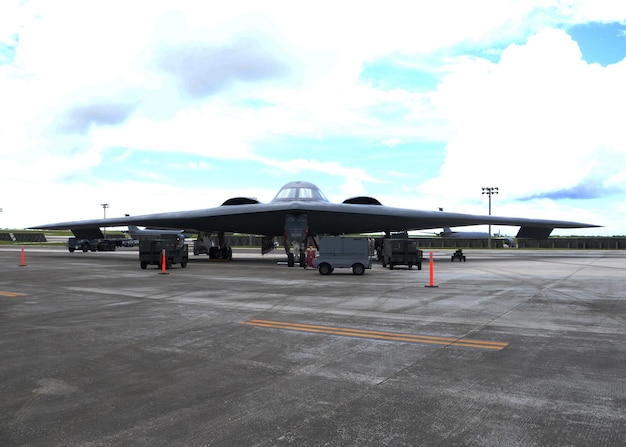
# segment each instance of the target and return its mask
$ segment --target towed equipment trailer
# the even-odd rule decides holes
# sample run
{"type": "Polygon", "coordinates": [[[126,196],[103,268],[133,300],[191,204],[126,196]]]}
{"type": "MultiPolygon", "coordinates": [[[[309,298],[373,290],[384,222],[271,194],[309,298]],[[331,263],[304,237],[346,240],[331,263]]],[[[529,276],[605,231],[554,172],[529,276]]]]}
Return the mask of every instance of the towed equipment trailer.
{"type": "Polygon", "coordinates": [[[366,269],[371,269],[371,259],[369,255],[369,242],[367,238],[359,237],[335,237],[327,236],[321,238],[319,244],[319,255],[312,261],[312,266],[318,269],[319,273],[323,275],[329,275],[336,268],[351,268],[354,275],[363,275],[366,269]]]}

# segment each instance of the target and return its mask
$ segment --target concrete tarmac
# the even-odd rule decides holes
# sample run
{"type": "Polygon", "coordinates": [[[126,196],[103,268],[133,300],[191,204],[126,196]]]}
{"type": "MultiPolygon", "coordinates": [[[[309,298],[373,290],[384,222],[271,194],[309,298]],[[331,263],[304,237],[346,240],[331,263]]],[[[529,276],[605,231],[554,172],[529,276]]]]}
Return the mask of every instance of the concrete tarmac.
{"type": "Polygon", "coordinates": [[[140,270],[136,248],[107,253],[68,253],[65,249],[26,247],[23,267],[19,247],[0,246],[0,446],[592,446],[624,446],[626,437],[626,251],[580,251],[466,250],[467,263],[449,262],[453,251],[435,250],[435,288],[428,288],[430,271],[398,267],[391,271],[377,264],[360,277],[338,269],[330,276],[277,264],[284,256],[262,256],[237,250],[231,263],[209,262],[206,256],[191,257],[186,269],[175,266],[164,275],[156,267],[140,270]]]}

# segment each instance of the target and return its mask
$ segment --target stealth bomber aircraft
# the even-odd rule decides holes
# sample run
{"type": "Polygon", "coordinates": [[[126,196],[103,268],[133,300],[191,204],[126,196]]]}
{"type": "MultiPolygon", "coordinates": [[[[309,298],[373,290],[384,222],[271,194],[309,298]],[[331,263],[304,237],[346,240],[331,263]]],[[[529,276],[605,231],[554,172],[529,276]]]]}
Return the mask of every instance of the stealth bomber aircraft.
{"type": "Polygon", "coordinates": [[[207,209],[90,220],[64,222],[33,226],[37,229],[70,229],[76,234],[80,233],[83,237],[98,232],[100,227],[110,227],[138,225],[156,229],[172,229],[220,235],[222,241],[224,233],[244,233],[264,236],[262,249],[264,253],[274,248],[273,238],[283,236],[287,251],[292,243],[305,243],[309,237],[324,235],[361,234],[382,232],[387,233],[484,224],[514,226],[520,226],[517,238],[547,238],[554,228],[590,228],[598,225],[568,221],[479,215],[407,209],[384,206],[375,198],[362,196],[350,198],[341,203],[330,203],[317,186],[309,182],[295,181],[284,185],[270,203],[262,203],[253,198],[237,197],[226,200],[221,206],[207,209]]]}

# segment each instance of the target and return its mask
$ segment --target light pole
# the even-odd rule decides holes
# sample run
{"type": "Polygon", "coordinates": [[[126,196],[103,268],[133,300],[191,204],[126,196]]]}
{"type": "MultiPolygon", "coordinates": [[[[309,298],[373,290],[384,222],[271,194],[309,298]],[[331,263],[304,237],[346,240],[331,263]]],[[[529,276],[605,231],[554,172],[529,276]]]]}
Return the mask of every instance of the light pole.
{"type": "MultiPolygon", "coordinates": [[[[104,215],[104,219],[106,219],[106,209],[109,208],[110,205],[107,203],[101,203],[103,204],[99,204],[102,206],[104,215]]],[[[106,227],[104,227],[103,229],[103,233],[105,240],[106,238],[106,227]]]]}
{"type": "MultiPolygon", "coordinates": [[[[482,195],[486,194],[488,195],[489,207],[489,216],[491,216],[491,196],[495,194],[498,194],[498,187],[482,187],[482,195]]],[[[491,248],[492,245],[491,240],[491,224],[489,224],[488,243],[488,248],[491,248]]]]}

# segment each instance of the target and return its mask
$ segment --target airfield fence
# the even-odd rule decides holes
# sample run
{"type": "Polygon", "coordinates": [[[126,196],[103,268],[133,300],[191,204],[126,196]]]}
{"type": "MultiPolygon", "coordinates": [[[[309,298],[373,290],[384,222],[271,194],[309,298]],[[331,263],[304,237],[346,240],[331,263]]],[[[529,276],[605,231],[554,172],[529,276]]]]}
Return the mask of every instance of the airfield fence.
{"type": "MultiPolygon", "coordinates": [[[[553,237],[548,239],[517,239],[516,244],[517,248],[528,249],[608,249],[617,250],[626,249],[626,237],[553,237]]],[[[488,248],[488,240],[478,239],[448,238],[418,238],[420,248],[488,248]]],[[[492,241],[492,248],[506,248],[505,240],[493,238],[492,241]]]]}
{"type": "MultiPolygon", "coordinates": [[[[488,248],[488,239],[475,239],[453,238],[416,238],[418,241],[419,248],[488,248]]],[[[492,248],[504,248],[505,244],[505,240],[493,238],[492,241],[492,248]]]]}
{"type": "Polygon", "coordinates": [[[518,248],[531,248],[554,249],[606,249],[613,250],[626,249],[626,237],[590,237],[586,238],[568,237],[556,237],[545,240],[522,240],[518,241],[518,248]]]}

